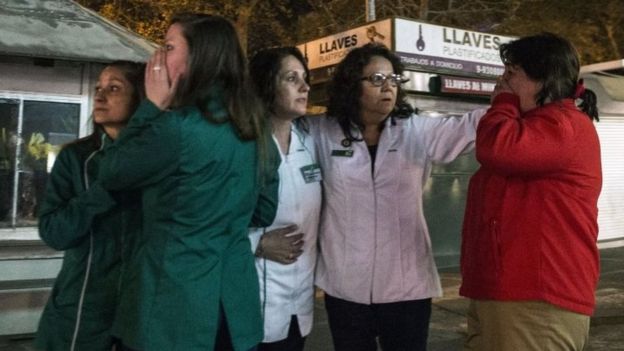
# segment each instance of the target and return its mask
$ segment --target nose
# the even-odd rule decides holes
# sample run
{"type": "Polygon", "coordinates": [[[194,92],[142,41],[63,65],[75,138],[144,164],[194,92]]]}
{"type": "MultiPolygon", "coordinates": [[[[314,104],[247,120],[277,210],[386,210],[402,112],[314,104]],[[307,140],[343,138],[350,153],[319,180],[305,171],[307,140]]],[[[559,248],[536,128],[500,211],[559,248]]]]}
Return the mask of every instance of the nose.
{"type": "Polygon", "coordinates": [[[94,100],[98,102],[103,102],[105,99],[105,93],[103,89],[95,92],[94,100]]]}
{"type": "Polygon", "coordinates": [[[310,85],[305,81],[303,81],[300,87],[300,91],[304,92],[308,92],[310,89],[310,85]]]}
{"type": "Polygon", "coordinates": [[[383,92],[384,91],[389,90],[396,87],[397,86],[393,83],[392,83],[390,78],[388,76],[383,82],[381,86],[383,92]]]}

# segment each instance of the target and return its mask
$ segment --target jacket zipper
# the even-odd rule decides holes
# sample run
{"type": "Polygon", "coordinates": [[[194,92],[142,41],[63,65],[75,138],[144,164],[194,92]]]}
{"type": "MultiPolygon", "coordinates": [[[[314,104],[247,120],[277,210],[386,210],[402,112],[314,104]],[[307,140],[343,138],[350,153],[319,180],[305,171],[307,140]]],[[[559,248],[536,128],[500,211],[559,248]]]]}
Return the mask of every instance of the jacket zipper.
{"type": "MultiPolygon", "coordinates": [[[[83,283],[78,304],[76,318],[76,322],[70,348],[70,351],[75,351],[76,344],[80,328],[85,295],[88,284],[93,256],[93,232],[91,227],[89,230],[89,250],[84,280],[83,283]]],[[[88,163],[103,147],[105,134],[103,134],[100,148],[90,154],[84,162],[83,168],[84,186],[85,190],[88,190],[90,186],[88,174],[88,163]]]]}

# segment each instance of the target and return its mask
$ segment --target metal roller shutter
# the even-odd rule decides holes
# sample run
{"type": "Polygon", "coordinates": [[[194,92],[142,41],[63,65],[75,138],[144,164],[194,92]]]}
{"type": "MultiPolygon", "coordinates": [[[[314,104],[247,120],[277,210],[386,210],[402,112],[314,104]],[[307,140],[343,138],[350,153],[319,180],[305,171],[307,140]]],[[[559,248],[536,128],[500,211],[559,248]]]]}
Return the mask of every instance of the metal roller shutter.
{"type": "Polygon", "coordinates": [[[624,119],[621,117],[604,117],[601,121],[595,124],[601,142],[601,146],[603,177],[603,188],[598,202],[599,212],[598,220],[599,224],[599,241],[603,243],[612,242],[619,239],[624,241],[624,119]]]}

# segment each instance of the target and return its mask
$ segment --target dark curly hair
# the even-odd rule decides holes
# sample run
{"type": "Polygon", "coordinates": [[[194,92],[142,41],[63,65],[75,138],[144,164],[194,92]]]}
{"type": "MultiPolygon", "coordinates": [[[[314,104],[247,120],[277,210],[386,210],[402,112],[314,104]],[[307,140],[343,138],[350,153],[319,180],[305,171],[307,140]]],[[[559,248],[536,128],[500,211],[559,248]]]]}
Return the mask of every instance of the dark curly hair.
{"type": "Polygon", "coordinates": [[[284,58],[291,56],[295,57],[303,66],[306,74],[305,80],[309,85],[309,71],[305,59],[299,49],[295,47],[276,47],[261,50],[256,53],[250,61],[249,68],[251,77],[257,94],[265,105],[269,112],[273,113],[276,93],[276,78],[278,75],[284,58]]]}
{"type": "MultiPolygon", "coordinates": [[[[327,116],[330,118],[335,118],[339,124],[346,138],[351,141],[358,141],[362,140],[353,135],[353,125],[357,126],[361,131],[365,128],[360,115],[360,98],[362,94],[362,87],[361,80],[364,67],[369,64],[373,57],[379,56],[389,60],[392,65],[394,74],[402,74],[404,69],[400,59],[385,46],[377,43],[370,43],[361,47],[353,49],[346,56],[338,65],[328,88],[329,103],[327,109],[327,116]]],[[[389,116],[392,116],[405,114],[406,106],[409,106],[405,100],[405,93],[399,84],[397,88],[397,98],[394,110],[389,116]]]]}
{"type": "MultiPolygon", "coordinates": [[[[541,106],[548,101],[555,101],[567,98],[576,98],[575,94],[579,77],[579,60],[577,51],[568,40],[552,33],[545,32],[540,34],[525,37],[500,45],[500,56],[504,64],[521,67],[529,78],[542,83],[542,89],[537,93],[536,100],[537,104],[541,106]]],[[[579,107],[592,119],[598,120],[597,100],[595,93],[590,90],[586,89],[580,97],[583,101],[579,107]]]]}

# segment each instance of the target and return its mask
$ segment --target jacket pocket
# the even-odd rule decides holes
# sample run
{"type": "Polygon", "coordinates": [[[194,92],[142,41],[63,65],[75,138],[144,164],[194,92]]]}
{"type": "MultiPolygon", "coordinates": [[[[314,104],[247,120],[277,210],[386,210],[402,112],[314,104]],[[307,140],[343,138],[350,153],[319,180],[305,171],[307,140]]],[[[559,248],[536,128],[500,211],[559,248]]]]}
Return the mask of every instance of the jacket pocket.
{"type": "Polygon", "coordinates": [[[498,275],[499,277],[501,263],[500,262],[501,257],[500,248],[500,229],[499,222],[495,219],[490,220],[490,230],[491,244],[492,266],[493,272],[498,279],[498,275]]]}
{"type": "Polygon", "coordinates": [[[489,220],[481,222],[480,229],[472,230],[470,237],[464,237],[463,249],[462,256],[461,269],[464,280],[473,286],[493,286],[498,282],[500,267],[499,222],[493,218],[489,220]]]}

